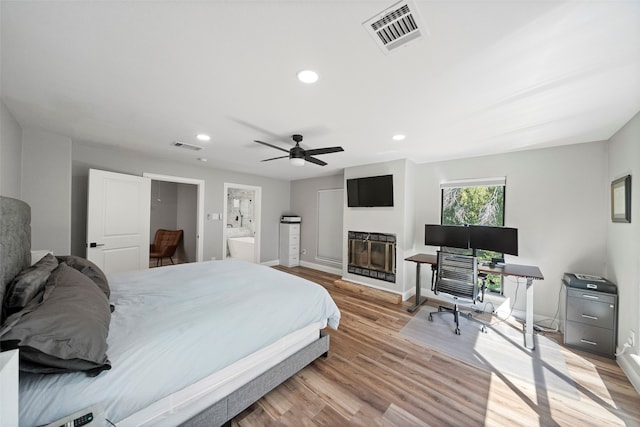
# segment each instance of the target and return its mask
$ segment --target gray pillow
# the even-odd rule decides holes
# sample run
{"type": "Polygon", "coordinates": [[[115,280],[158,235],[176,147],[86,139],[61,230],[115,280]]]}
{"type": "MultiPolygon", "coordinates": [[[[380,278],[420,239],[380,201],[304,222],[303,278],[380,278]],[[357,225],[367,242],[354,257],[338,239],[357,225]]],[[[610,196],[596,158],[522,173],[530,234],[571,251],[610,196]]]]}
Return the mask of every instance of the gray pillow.
{"type": "Polygon", "coordinates": [[[68,256],[59,256],[57,258],[60,263],[64,263],[73,268],[79,271],[92,280],[105,294],[108,299],[110,295],[110,290],[107,279],[103,271],[94,263],[84,258],[76,256],[70,255],[68,256]]]}
{"type": "Polygon", "coordinates": [[[58,261],[53,255],[49,253],[32,266],[25,269],[18,274],[9,285],[3,302],[7,315],[11,314],[22,309],[35,297],[44,289],[45,284],[51,273],[58,265],[58,261]]]}
{"type": "Polygon", "coordinates": [[[27,372],[50,373],[77,371],[85,371],[91,375],[96,375],[103,370],[110,369],[110,363],[106,355],[108,330],[111,316],[108,299],[92,280],[73,268],[61,263],[51,274],[46,284],[43,301],[36,308],[27,308],[13,317],[20,317],[9,329],[2,332],[0,343],[3,349],[20,348],[20,369],[27,372]]]}

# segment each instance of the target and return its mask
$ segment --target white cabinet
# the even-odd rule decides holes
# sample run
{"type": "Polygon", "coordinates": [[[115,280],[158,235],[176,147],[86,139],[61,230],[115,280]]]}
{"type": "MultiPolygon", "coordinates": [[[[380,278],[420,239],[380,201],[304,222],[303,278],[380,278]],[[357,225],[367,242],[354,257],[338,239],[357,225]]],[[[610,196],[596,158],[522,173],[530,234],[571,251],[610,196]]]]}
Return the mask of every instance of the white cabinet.
{"type": "Polygon", "coordinates": [[[0,426],[17,426],[19,418],[18,406],[19,362],[18,350],[11,350],[0,352],[0,402],[2,402],[2,409],[0,412],[0,426]]]}
{"type": "Polygon", "coordinates": [[[280,264],[287,267],[299,266],[300,240],[300,223],[280,223],[280,239],[279,246],[280,264]]]}

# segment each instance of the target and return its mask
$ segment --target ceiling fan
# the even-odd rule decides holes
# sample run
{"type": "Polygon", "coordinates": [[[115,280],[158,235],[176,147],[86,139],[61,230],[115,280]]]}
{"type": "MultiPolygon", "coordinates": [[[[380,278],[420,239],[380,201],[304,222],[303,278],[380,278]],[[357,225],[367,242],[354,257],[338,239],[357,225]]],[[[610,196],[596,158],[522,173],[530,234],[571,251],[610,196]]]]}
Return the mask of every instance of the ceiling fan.
{"type": "Polygon", "coordinates": [[[294,147],[289,150],[264,142],[256,140],[253,141],[288,153],[288,155],[271,158],[263,160],[261,161],[269,161],[288,157],[292,165],[299,166],[303,166],[306,161],[322,166],[328,165],[327,163],[311,156],[344,151],[343,148],[338,146],[334,147],[328,147],[316,149],[305,150],[298,145],[303,140],[303,136],[295,133],[292,137],[293,141],[296,143],[294,147]]]}

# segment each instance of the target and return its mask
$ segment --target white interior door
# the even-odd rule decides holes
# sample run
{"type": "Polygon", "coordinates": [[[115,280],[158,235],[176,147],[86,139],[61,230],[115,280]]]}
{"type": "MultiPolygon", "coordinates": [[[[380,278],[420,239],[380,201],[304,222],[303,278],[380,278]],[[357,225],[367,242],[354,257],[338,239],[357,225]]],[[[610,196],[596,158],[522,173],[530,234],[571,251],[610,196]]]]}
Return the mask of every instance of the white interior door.
{"type": "Polygon", "coordinates": [[[89,169],[88,196],[87,241],[87,259],[95,263],[106,273],[146,269],[149,265],[149,235],[151,182],[150,178],[89,169]]]}

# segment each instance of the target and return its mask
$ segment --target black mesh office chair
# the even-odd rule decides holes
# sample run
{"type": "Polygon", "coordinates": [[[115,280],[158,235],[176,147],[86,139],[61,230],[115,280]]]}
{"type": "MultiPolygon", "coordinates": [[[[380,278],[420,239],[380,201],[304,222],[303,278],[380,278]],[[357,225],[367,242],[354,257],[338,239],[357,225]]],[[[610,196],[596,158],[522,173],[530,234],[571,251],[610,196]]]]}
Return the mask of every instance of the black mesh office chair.
{"type": "Polygon", "coordinates": [[[484,323],[475,318],[469,313],[461,313],[457,302],[461,299],[466,300],[474,304],[483,297],[478,281],[478,268],[476,256],[462,255],[439,251],[437,255],[437,277],[432,290],[437,294],[442,293],[451,295],[454,299],[454,304],[453,308],[441,306],[438,308],[438,312],[430,313],[429,320],[433,322],[433,315],[437,315],[453,313],[456,326],[455,333],[460,336],[459,317],[461,314],[472,320],[481,324],[481,331],[486,332],[484,323]]]}

